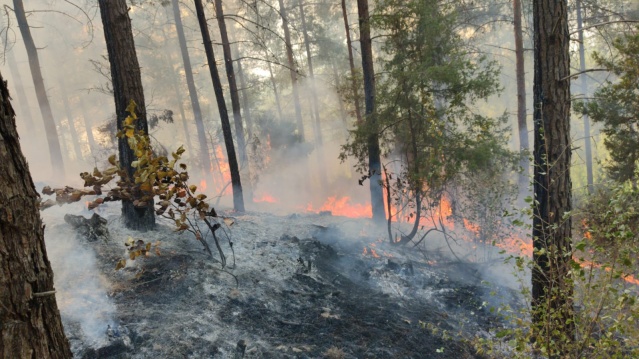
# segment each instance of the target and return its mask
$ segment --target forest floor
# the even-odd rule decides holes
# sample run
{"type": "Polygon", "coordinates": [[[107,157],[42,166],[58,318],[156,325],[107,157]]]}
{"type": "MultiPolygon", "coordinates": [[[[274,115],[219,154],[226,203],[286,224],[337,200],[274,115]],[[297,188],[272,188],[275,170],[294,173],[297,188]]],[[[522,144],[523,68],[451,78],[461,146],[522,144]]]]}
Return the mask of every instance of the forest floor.
{"type": "Polygon", "coordinates": [[[150,233],[131,232],[122,228],[116,204],[111,204],[100,213],[108,220],[109,239],[90,242],[75,233],[61,218],[66,213],[90,215],[80,204],[44,211],[48,252],[54,268],[58,301],[75,356],[79,358],[463,358],[478,358],[467,339],[479,335],[487,336],[496,319],[489,310],[498,297],[517,300],[511,289],[482,283],[482,270],[487,264],[449,260],[435,246],[424,250],[386,245],[382,229],[375,229],[368,220],[313,214],[276,215],[254,212],[239,215],[231,212],[219,214],[233,218],[234,224],[218,231],[229,262],[223,272],[215,252],[212,259],[190,233],[177,234],[166,222],[150,233]],[[128,256],[124,244],[129,236],[153,244],[148,256],[129,261],[125,268],[115,271],[116,262],[128,256]],[[234,256],[228,243],[233,242],[234,256]]]}

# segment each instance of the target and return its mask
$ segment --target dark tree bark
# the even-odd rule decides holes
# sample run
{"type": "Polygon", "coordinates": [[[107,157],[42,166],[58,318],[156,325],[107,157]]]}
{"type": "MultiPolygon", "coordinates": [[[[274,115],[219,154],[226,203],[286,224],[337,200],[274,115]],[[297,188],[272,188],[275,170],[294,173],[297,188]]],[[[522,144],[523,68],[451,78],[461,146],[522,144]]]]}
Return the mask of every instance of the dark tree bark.
{"type": "Polygon", "coordinates": [[[381,164],[379,140],[375,110],[375,77],[373,64],[372,45],[370,30],[370,20],[368,4],[368,0],[357,0],[360,30],[360,36],[362,63],[364,77],[365,105],[367,126],[370,132],[368,136],[370,187],[372,211],[372,217],[375,222],[382,223],[386,218],[383,195],[383,189],[381,185],[381,164]]]}
{"type": "Polygon", "coordinates": [[[176,29],[180,46],[187,85],[191,102],[193,113],[195,119],[200,150],[200,162],[203,170],[207,175],[211,170],[211,164],[207,139],[202,116],[202,113],[193,77],[192,68],[188,51],[181,18],[178,0],[172,0],[172,4],[176,29]]]}
{"type": "MultiPolygon", "coordinates": [[[[138,105],[136,110],[138,118],[136,125],[137,129],[148,133],[145,102],[142,85],[140,68],[137,58],[130,19],[128,15],[128,8],[125,0],[98,0],[109,58],[111,75],[113,86],[118,131],[122,129],[124,121],[128,115],[126,109],[132,99],[138,105]]],[[[146,207],[140,208],[134,206],[132,201],[122,201],[122,212],[125,226],[130,229],[144,231],[153,229],[155,225],[155,216],[153,208],[153,200],[149,200],[146,207]]],[[[131,180],[135,171],[131,164],[136,158],[126,139],[118,138],[118,144],[120,165],[126,169],[131,180]]]]}
{"type": "Polygon", "coordinates": [[[234,209],[238,212],[244,212],[244,202],[239,170],[227,108],[224,98],[222,86],[217,67],[212,46],[212,42],[209,33],[203,6],[201,0],[195,0],[195,6],[204,46],[210,71],[219,112],[220,116],[225,145],[230,169],[233,194],[234,209]]]}
{"type": "Polygon", "coordinates": [[[303,121],[299,96],[297,72],[292,49],[288,19],[285,7],[284,6],[283,0],[278,0],[281,19],[282,17],[282,26],[285,37],[285,44],[292,85],[292,93],[296,117],[298,133],[299,137],[302,142],[305,140],[304,126],[303,121]]]}
{"type": "MultiPolygon", "coordinates": [[[[577,14],[577,18],[579,46],[580,70],[582,73],[580,76],[582,93],[585,97],[587,93],[587,78],[584,72],[586,71],[584,41],[583,35],[582,6],[581,0],[576,0],[577,14]]],[[[587,175],[587,183],[588,193],[592,195],[594,188],[594,184],[592,162],[591,135],[590,130],[590,122],[588,114],[584,114],[582,117],[584,124],[584,131],[585,151],[587,175]]]]}
{"type": "Polygon", "coordinates": [[[347,45],[349,57],[349,62],[351,74],[351,84],[353,95],[355,99],[354,103],[357,123],[362,123],[362,119],[358,91],[358,86],[356,80],[356,72],[352,47],[352,43],[350,33],[350,28],[349,24],[346,4],[346,0],[342,0],[342,9],[345,28],[346,34],[347,45]]]}
{"type": "Polygon", "coordinates": [[[522,18],[522,13],[521,0],[513,0],[514,18],[514,31],[515,45],[516,67],[517,99],[517,119],[519,136],[520,152],[520,167],[523,169],[519,176],[519,190],[521,194],[527,192],[529,180],[530,166],[528,156],[530,149],[528,133],[526,101],[525,74],[525,67],[523,41],[522,18]]]}
{"type": "Polygon", "coordinates": [[[570,172],[571,154],[570,131],[570,73],[569,36],[566,0],[538,0],[533,3],[534,29],[534,135],[534,193],[537,204],[534,208],[533,226],[534,266],[532,272],[533,324],[538,333],[538,341],[547,348],[559,351],[562,358],[569,353],[562,352],[564,342],[557,337],[564,334],[569,341],[574,337],[574,325],[565,323],[573,318],[572,297],[572,287],[569,278],[571,255],[571,217],[563,215],[571,210],[571,183],[570,172]],[[556,336],[555,329],[562,333],[556,336]]]}
{"type": "Polygon", "coordinates": [[[34,186],[26,160],[21,150],[15,123],[15,114],[11,105],[6,84],[0,73],[0,189],[0,269],[0,339],[0,358],[59,358],[64,359],[72,357],[69,343],[64,333],[55,295],[53,276],[44,241],[44,228],[38,208],[39,198],[34,186]]]}
{"type": "Polygon", "coordinates": [[[61,178],[64,176],[64,167],[59,138],[51,108],[47,95],[41,71],[37,50],[28,25],[22,0],[14,0],[14,9],[19,27],[26,49],[29,61],[29,64],[44,125],[47,138],[49,152],[54,176],[61,178]]]}
{"type": "Polygon", "coordinates": [[[223,53],[226,72],[230,91],[235,130],[240,164],[241,176],[245,179],[243,187],[243,191],[246,195],[245,197],[252,201],[252,190],[250,180],[250,167],[247,154],[245,133],[241,113],[241,109],[238,90],[237,86],[229,37],[227,32],[223,9],[222,0],[215,0],[215,4],[216,16],[222,42],[223,53]]]}

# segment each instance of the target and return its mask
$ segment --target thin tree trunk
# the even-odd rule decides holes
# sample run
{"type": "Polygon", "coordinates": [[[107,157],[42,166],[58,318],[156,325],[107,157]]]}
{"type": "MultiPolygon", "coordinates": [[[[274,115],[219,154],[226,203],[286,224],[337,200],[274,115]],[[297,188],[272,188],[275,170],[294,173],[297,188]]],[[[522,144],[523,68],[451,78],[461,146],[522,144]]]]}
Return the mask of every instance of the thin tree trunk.
{"type": "Polygon", "coordinates": [[[540,0],[533,2],[534,30],[534,131],[535,135],[534,152],[534,191],[536,203],[533,219],[533,251],[532,290],[533,329],[539,344],[552,351],[549,357],[568,357],[567,347],[574,338],[575,332],[573,317],[572,298],[573,289],[569,277],[571,257],[571,216],[563,216],[571,211],[571,181],[570,174],[571,152],[570,127],[570,81],[566,80],[570,75],[569,35],[567,15],[567,1],[540,0]]]}
{"type": "Polygon", "coordinates": [[[172,4],[176,29],[182,56],[185,75],[193,112],[195,119],[200,150],[200,161],[202,170],[208,175],[211,170],[211,164],[208,144],[206,137],[206,132],[204,126],[201,109],[193,77],[193,73],[183,28],[180,12],[178,0],[172,0],[172,4]]]}
{"type": "Polygon", "coordinates": [[[362,119],[358,91],[358,85],[356,81],[356,72],[352,47],[352,43],[350,33],[350,29],[348,19],[346,4],[346,0],[342,0],[342,9],[345,28],[346,34],[347,45],[349,57],[349,62],[351,74],[351,83],[353,95],[355,100],[354,101],[357,124],[362,123],[362,119]]]}
{"type": "MultiPolygon", "coordinates": [[[[577,18],[579,46],[580,70],[582,73],[580,76],[581,80],[581,88],[584,98],[587,93],[587,77],[583,73],[586,69],[585,58],[585,54],[583,32],[582,9],[581,0],[576,0],[577,14],[577,18]]],[[[591,143],[590,122],[588,114],[583,114],[584,129],[585,151],[586,160],[588,193],[592,195],[594,188],[591,143]]]]}
{"type": "Polygon", "coordinates": [[[14,9],[19,27],[26,49],[29,60],[29,64],[44,125],[47,138],[49,152],[54,176],[58,178],[62,178],[65,172],[58,134],[55,122],[45,88],[40,66],[37,50],[28,25],[22,0],[14,0],[14,9]]]}
{"type": "MultiPolygon", "coordinates": [[[[136,125],[137,129],[143,131],[148,135],[148,128],[144,95],[143,91],[140,68],[137,58],[130,19],[128,15],[128,8],[125,0],[98,0],[110,65],[111,76],[113,87],[117,124],[118,130],[122,130],[124,121],[128,115],[126,108],[132,100],[138,105],[136,111],[138,118],[136,125]]],[[[122,212],[125,226],[130,229],[144,231],[153,229],[155,225],[155,217],[153,199],[147,201],[147,206],[142,208],[135,207],[132,201],[122,201],[122,212]]],[[[129,146],[126,138],[118,138],[118,144],[120,165],[126,169],[129,179],[132,179],[135,170],[130,164],[137,158],[129,146]]]]}
{"type": "Polygon", "coordinates": [[[370,33],[370,19],[368,5],[368,0],[357,0],[360,29],[360,38],[364,79],[366,119],[370,133],[368,139],[370,187],[372,211],[372,217],[375,222],[382,223],[386,218],[383,195],[383,189],[381,183],[381,163],[379,141],[377,130],[377,123],[375,109],[375,78],[373,62],[371,34],[370,33]]]}
{"type": "Polygon", "coordinates": [[[9,99],[9,92],[0,73],[0,176],[0,255],[0,343],[0,358],[56,358],[64,359],[72,357],[69,342],[65,336],[56,300],[52,269],[47,256],[44,238],[44,227],[39,211],[39,196],[34,186],[26,160],[21,150],[15,123],[15,115],[9,99]]]}
{"type": "MultiPolygon", "coordinates": [[[[170,71],[169,77],[170,77],[175,96],[175,100],[178,107],[178,111],[180,115],[184,136],[184,140],[186,144],[188,152],[192,157],[195,152],[193,150],[192,144],[183,102],[183,96],[181,91],[181,87],[178,75],[177,75],[176,71],[170,71]]],[[[173,70],[173,56],[166,56],[165,61],[169,67],[173,70]]]]}
{"type": "Polygon", "coordinates": [[[21,121],[24,121],[25,128],[29,129],[32,133],[36,131],[35,126],[27,98],[25,92],[24,87],[18,67],[16,62],[14,53],[12,51],[8,51],[6,54],[8,64],[11,75],[14,80],[14,87],[17,93],[17,99],[21,108],[24,112],[22,117],[21,115],[21,121]]]}
{"type": "MultiPolygon", "coordinates": [[[[341,119],[344,126],[344,128],[348,128],[347,118],[347,114],[342,101],[338,97],[338,103],[340,114],[341,119]]],[[[331,65],[336,89],[340,89],[341,87],[341,82],[338,74],[337,67],[334,61],[331,61],[331,65]]]]}
{"type": "Polygon", "coordinates": [[[240,89],[242,96],[243,111],[247,126],[247,137],[249,142],[251,141],[253,136],[252,131],[252,120],[249,99],[247,89],[247,85],[244,73],[242,64],[240,59],[241,57],[238,50],[238,58],[237,62],[238,66],[238,75],[240,82],[240,89]]]}
{"type": "Polygon", "coordinates": [[[250,180],[250,165],[248,160],[244,128],[241,113],[241,109],[235,74],[229,37],[227,32],[223,9],[222,0],[215,0],[215,4],[216,16],[222,42],[224,61],[231,98],[232,107],[239,158],[241,177],[245,178],[243,186],[243,191],[250,202],[252,202],[252,190],[250,180]]]}
{"type": "Polygon", "coordinates": [[[92,120],[92,116],[90,116],[83,98],[80,98],[80,105],[82,110],[83,120],[85,126],[85,130],[87,135],[87,138],[92,156],[95,157],[95,152],[97,149],[97,145],[94,138],[93,133],[92,120]]]}
{"type": "Polygon", "coordinates": [[[73,149],[77,160],[82,160],[84,159],[80,145],[78,134],[75,125],[75,121],[73,117],[73,113],[69,102],[65,84],[64,79],[60,77],[59,80],[60,90],[60,94],[62,98],[63,104],[67,118],[68,122],[69,130],[71,136],[73,149]]]}
{"type": "Polygon", "coordinates": [[[309,73],[309,77],[311,81],[310,85],[311,99],[311,109],[313,114],[315,127],[314,130],[316,146],[316,154],[319,164],[317,167],[321,188],[325,190],[328,188],[327,170],[326,170],[321,127],[321,120],[318,108],[319,104],[317,93],[315,87],[315,80],[313,64],[310,46],[310,40],[308,34],[303,0],[298,0],[300,11],[302,29],[307,59],[309,73]]]}
{"type": "Polygon", "coordinates": [[[305,141],[305,134],[300,102],[299,95],[298,82],[296,69],[291,42],[288,18],[287,17],[285,8],[282,0],[278,0],[281,18],[282,18],[282,26],[285,37],[285,44],[292,85],[292,93],[294,104],[298,134],[301,142],[305,141]]]}
{"type": "Polygon", "coordinates": [[[244,212],[244,202],[238,162],[234,146],[232,133],[228,114],[224,98],[222,86],[217,67],[212,46],[212,42],[209,33],[203,6],[201,0],[195,0],[195,6],[202,37],[215,93],[221,122],[230,170],[233,193],[234,210],[238,212],[244,212]]]}
{"type": "Polygon", "coordinates": [[[271,63],[267,62],[270,77],[271,85],[272,85],[275,97],[276,104],[278,112],[279,118],[281,121],[283,118],[282,110],[279,93],[277,89],[277,86],[273,72],[271,63]]]}
{"type": "Polygon", "coordinates": [[[530,150],[527,121],[526,97],[525,78],[525,66],[523,42],[522,15],[521,0],[513,0],[514,18],[514,31],[515,45],[516,67],[517,99],[517,114],[520,150],[520,167],[523,169],[519,176],[519,189],[520,193],[527,193],[529,181],[530,166],[528,156],[530,150]]]}

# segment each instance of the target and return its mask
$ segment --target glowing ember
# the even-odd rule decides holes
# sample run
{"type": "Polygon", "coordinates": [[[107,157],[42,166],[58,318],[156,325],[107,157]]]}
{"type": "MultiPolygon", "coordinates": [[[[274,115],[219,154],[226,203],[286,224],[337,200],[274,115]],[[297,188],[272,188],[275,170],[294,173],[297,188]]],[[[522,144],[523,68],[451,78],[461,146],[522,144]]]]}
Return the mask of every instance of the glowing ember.
{"type": "Polygon", "coordinates": [[[200,182],[200,191],[205,191],[207,187],[207,184],[205,180],[203,178],[200,182]]]}
{"type": "Polygon", "coordinates": [[[463,220],[464,226],[468,231],[473,233],[477,235],[479,235],[480,230],[480,226],[469,221],[470,220],[464,219],[463,220]]]}

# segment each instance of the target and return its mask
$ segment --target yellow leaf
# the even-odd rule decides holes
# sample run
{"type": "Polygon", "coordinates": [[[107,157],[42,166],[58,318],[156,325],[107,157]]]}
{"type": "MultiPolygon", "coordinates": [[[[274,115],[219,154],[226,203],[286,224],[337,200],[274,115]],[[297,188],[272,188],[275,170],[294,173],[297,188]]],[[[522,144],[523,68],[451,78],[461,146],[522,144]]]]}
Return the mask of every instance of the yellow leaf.
{"type": "Polygon", "coordinates": [[[126,109],[126,111],[130,113],[131,114],[135,113],[136,107],[137,105],[134,100],[130,100],[130,101],[126,109]]]}
{"type": "Polygon", "coordinates": [[[121,269],[125,267],[126,265],[126,261],[127,260],[123,259],[117,262],[115,270],[116,270],[116,271],[121,269]]]}
{"type": "Polygon", "coordinates": [[[116,155],[115,154],[111,155],[108,159],[109,163],[114,166],[116,165],[116,155]]]}
{"type": "Polygon", "coordinates": [[[124,125],[127,126],[131,126],[133,124],[134,120],[131,116],[127,116],[127,117],[124,122],[124,125]]]}
{"type": "Polygon", "coordinates": [[[126,137],[131,138],[134,136],[134,131],[135,133],[134,129],[127,129],[126,132],[126,137]]]}
{"type": "Polygon", "coordinates": [[[196,192],[197,188],[197,186],[195,185],[191,185],[190,184],[189,189],[192,192],[196,192]]]}

